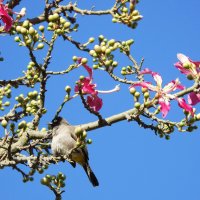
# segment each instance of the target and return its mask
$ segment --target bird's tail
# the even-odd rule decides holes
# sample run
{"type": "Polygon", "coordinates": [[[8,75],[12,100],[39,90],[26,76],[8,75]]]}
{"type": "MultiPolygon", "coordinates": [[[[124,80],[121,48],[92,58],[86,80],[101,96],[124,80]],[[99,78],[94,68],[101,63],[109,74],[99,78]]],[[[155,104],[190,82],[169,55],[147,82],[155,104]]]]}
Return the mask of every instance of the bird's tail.
{"type": "Polygon", "coordinates": [[[91,169],[88,163],[84,165],[82,165],[90,181],[94,187],[99,186],[99,183],[95,175],[91,169]]]}

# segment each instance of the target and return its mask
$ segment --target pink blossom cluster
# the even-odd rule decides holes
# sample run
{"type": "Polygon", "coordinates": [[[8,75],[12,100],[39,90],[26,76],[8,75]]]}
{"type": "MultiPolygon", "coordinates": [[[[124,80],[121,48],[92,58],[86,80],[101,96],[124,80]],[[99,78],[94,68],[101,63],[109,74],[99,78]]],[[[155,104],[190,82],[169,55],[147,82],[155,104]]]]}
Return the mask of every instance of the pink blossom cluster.
{"type": "MultiPolygon", "coordinates": [[[[87,99],[86,101],[89,106],[93,111],[98,112],[102,107],[103,103],[102,99],[98,96],[99,93],[103,93],[104,94],[109,93],[116,92],[120,90],[119,86],[117,86],[113,89],[108,91],[102,91],[96,90],[97,85],[93,83],[93,70],[86,64],[82,64],[84,68],[85,68],[89,75],[89,77],[84,77],[83,79],[79,80],[76,86],[75,87],[75,92],[78,93],[81,88],[82,95],[87,95],[87,99]]],[[[81,62],[82,58],[79,58],[78,61],[79,65],[81,62]]]]}
{"type": "MultiPolygon", "coordinates": [[[[133,84],[130,88],[132,87],[139,86],[146,88],[152,91],[156,92],[161,111],[163,118],[167,115],[170,109],[170,101],[174,99],[178,102],[179,107],[183,108],[184,110],[188,112],[193,116],[194,116],[194,112],[192,106],[195,105],[200,102],[200,94],[196,94],[195,92],[191,92],[188,96],[188,102],[187,104],[184,98],[177,97],[173,94],[171,93],[178,89],[181,90],[185,89],[185,87],[181,85],[179,79],[173,80],[169,83],[163,87],[162,86],[162,78],[158,73],[154,72],[149,69],[145,69],[140,73],[143,74],[151,74],[154,79],[157,85],[153,85],[149,82],[145,81],[133,84]]],[[[197,62],[193,61],[186,56],[182,54],[177,54],[177,56],[179,60],[179,62],[175,63],[175,65],[180,71],[182,73],[188,76],[189,75],[193,77],[193,79],[199,79],[200,75],[200,62],[197,62]]]]}

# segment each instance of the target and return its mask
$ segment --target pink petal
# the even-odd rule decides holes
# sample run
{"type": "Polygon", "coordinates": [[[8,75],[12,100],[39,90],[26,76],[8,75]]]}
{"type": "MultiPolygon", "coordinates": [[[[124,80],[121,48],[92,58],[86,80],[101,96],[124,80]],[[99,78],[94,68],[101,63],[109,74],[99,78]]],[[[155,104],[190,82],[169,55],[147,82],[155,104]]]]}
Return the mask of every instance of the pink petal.
{"type": "Polygon", "coordinates": [[[100,98],[96,95],[92,96],[88,96],[87,99],[87,103],[90,107],[91,108],[95,111],[98,112],[102,107],[103,103],[101,98],[100,98]]]}
{"type": "Polygon", "coordinates": [[[12,26],[13,19],[9,16],[5,6],[2,4],[0,4],[0,17],[4,23],[5,24],[4,28],[7,33],[11,28],[12,26]]]}
{"type": "MultiPolygon", "coordinates": [[[[94,78],[93,77],[93,71],[88,65],[84,64],[83,65],[83,66],[87,71],[89,74],[90,79],[94,78]]],[[[79,59],[78,57],[78,62],[80,65],[82,58],[81,57],[79,59]]]]}
{"type": "Polygon", "coordinates": [[[185,100],[186,99],[181,98],[177,98],[178,104],[178,105],[186,111],[190,113],[191,113],[192,116],[194,116],[194,114],[192,106],[188,105],[185,100]]]}
{"type": "Polygon", "coordinates": [[[188,57],[185,55],[181,53],[178,53],[177,56],[178,60],[183,64],[183,63],[190,62],[188,57]]]}
{"type": "Polygon", "coordinates": [[[159,88],[161,88],[162,82],[162,78],[158,73],[154,72],[147,68],[143,70],[142,69],[141,74],[151,74],[156,82],[159,88]]]}
{"type": "Polygon", "coordinates": [[[159,98],[159,100],[158,101],[161,107],[161,110],[163,118],[165,118],[168,113],[170,109],[170,104],[168,100],[163,98],[159,98]]]}
{"type": "Polygon", "coordinates": [[[191,92],[188,96],[188,103],[191,105],[195,105],[200,102],[200,94],[196,94],[195,92],[191,92]]]}
{"type": "MultiPolygon", "coordinates": [[[[98,93],[97,92],[96,89],[95,91],[96,85],[91,83],[91,81],[89,77],[86,77],[82,80],[78,82],[81,84],[81,88],[83,93],[88,94],[94,95],[98,93]]],[[[75,92],[78,92],[79,91],[79,87],[77,84],[75,87],[75,92]]]]}
{"type": "Polygon", "coordinates": [[[186,88],[182,85],[180,83],[179,79],[175,79],[177,80],[173,80],[164,87],[163,90],[166,94],[167,93],[177,90],[175,89],[179,89],[182,90],[186,88]]]}
{"type": "Polygon", "coordinates": [[[158,88],[157,87],[152,85],[150,82],[144,82],[146,81],[142,82],[135,83],[128,88],[131,88],[136,86],[140,86],[144,88],[147,88],[152,91],[158,91],[158,88]]]}

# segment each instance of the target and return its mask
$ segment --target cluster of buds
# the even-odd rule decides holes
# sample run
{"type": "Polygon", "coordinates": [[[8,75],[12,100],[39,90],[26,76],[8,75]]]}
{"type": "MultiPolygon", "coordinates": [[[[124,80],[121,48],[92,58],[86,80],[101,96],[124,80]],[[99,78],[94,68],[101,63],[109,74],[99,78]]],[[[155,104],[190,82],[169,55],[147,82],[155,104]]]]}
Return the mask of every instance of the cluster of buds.
{"type": "Polygon", "coordinates": [[[121,42],[116,41],[113,39],[107,40],[109,39],[104,38],[103,34],[102,36],[101,34],[99,37],[99,45],[95,45],[93,49],[89,52],[92,57],[94,58],[93,61],[95,64],[93,66],[94,69],[105,67],[105,70],[111,72],[115,69],[114,68],[118,66],[118,62],[114,60],[114,57],[113,52],[118,49],[122,52],[129,53],[130,49],[130,47],[134,42],[134,40],[129,40],[121,42]]]}
{"type": "Polygon", "coordinates": [[[132,66],[128,65],[129,66],[123,67],[121,69],[121,75],[126,76],[124,75],[129,75],[134,74],[134,71],[132,66]]]}
{"type": "Polygon", "coordinates": [[[66,33],[70,33],[72,30],[71,28],[70,30],[71,23],[64,18],[59,16],[59,14],[57,13],[52,14],[54,15],[49,15],[48,19],[49,21],[47,30],[51,31],[55,31],[58,35],[62,35],[66,33]]]}
{"type": "MultiPolygon", "coordinates": [[[[18,102],[22,108],[23,108],[25,113],[27,114],[25,115],[35,115],[40,108],[41,104],[40,96],[39,96],[37,91],[35,90],[36,91],[29,92],[27,96],[28,97],[24,97],[24,96],[25,95],[21,94],[15,98],[16,102],[17,100],[18,102]]],[[[43,109],[43,114],[47,113],[46,112],[46,109],[43,109]]]]}
{"type": "Polygon", "coordinates": [[[34,62],[29,62],[28,67],[27,65],[27,69],[26,73],[25,71],[23,71],[26,76],[27,79],[31,87],[32,85],[32,88],[35,84],[36,83],[40,81],[40,70],[36,67],[34,62]]]}
{"type": "Polygon", "coordinates": [[[6,105],[6,107],[10,105],[10,103],[11,102],[7,101],[3,103],[3,98],[5,97],[10,98],[11,96],[11,85],[9,84],[4,87],[1,87],[0,90],[0,110],[4,111],[5,107],[6,105]]]}
{"type": "Polygon", "coordinates": [[[30,48],[32,50],[43,49],[44,47],[43,38],[44,26],[41,25],[39,28],[39,29],[42,33],[42,36],[40,36],[40,34],[38,32],[28,20],[25,20],[22,24],[21,26],[16,26],[15,28],[16,32],[20,35],[14,38],[15,41],[19,43],[19,46],[26,46],[30,48]],[[43,39],[40,39],[41,38],[43,39]]]}
{"type": "Polygon", "coordinates": [[[138,21],[142,19],[142,14],[141,16],[138,10],[135,10],[135,6],[136,2],[134,1],[130,1],[129,5],[126,4],[127,1],[123,1],[125,2],[120,2],[121,6],[114,12],[112,22],[117,23],[121,23],[125,24],[129,27],[134,28],[136,28],[137,24],[138,21]]]}
{"type": "Polygon", "coordinates": [[[112,71],[116,66],[117,68],[118,62],[113,60],[114,56],[113,57],[112,52],[119,48],[120,44],[120,43],[115,41],[114,39],[108,40],[102,35],[100,35],[99,38],[99,45],[95,45],[93,49],[89,52],[92,57],[94,58],[93,61],[96,62],[93,66],[94,70],[95,69],[105,66],[105,69],[108,71],[112,71]]]}
{"type": "Polygon", "coordinates": [[[51,175],[49,175],[49,174],[42,178],[41,180],[41,184],[46,186],[50,188],[51,189],[56,189],[57,191],[61,188],[65,187],[65,183],[66,177],[63,173],[59,172],[57,176],[51,175]]]}

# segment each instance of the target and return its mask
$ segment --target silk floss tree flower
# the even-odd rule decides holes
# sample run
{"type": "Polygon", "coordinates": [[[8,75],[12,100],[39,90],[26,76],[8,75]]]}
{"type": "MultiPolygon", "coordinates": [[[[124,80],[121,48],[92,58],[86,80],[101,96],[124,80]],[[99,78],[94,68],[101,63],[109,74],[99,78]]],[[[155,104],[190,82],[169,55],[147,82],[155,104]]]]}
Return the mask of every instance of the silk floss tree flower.
{"type": "Polygon", "coordinates": [[[193,110],[193,108],[189,105],[187,104],[183,98],[178,98],[174,95],[170,93],[178,89],[183,90],[184,88],[185,87],[181,85],[179,79],[173,80],[163,87],[162,86],[162,78],[158,73],[154,72],[149,69],[143,69],[145,70],[141,71],[141,74],[151,74],[154,79],[156,83],[156,85],[152,85],[150,82],[146,82],[146,81],[136,83],[130,86],[130,88],[137,86],[142,86],[140,87],[146,88],[157,93],[156,97],[157,97],[160,108],[163,118],[165,118],[168,113],[170,109],[170,100],[174,99],[178,101],[178,105],[185,110],[193,115],[194,115],[193,110]]]}
{"type": "Polygon", "coordinates": [[[7,5],[5,5],[3,4],[3,0],[0,0],[0,20],[2,20],[5,25],[4,24],[4,28],[5,32],[9,32],[12,26],[14,20],[13,19],[8,13],[16,14],[17,15],[21,17],[25,16],[26,12],[26,8],[22,8],[20,12],[13,12],[12,9],[8,8],[7,5]]]}
{"type": "Polygon", "coordinates": [[[99,93],[106,94],[119,91],[120,89],[119,85],[117,85],[114,89],[106,91],[104,91],[96,90],[97,85],[93,83],[93,70],[86,64],[81,63],[82,59],[83,58],[78,58],[78,60],[77,60],[79,64],[83,64],[81,65],[85,68],[89,75],[89,77],[83,77],[78,81],[76,86],[75,87],[75,92],[78,93],[80,89],[83,95],[88,95],[87,97],[87,101],[86,101],[90,108],[96,112],[97,112],[101,109],[103,105],[103,101],[102,100],[98,95],[99,93]]]}
{"type": "MultiPolygon", "coordinates": [[[[200,75],[200,61],[192,61],[190,58],[183,54],[179,53],[177,56],[178,60],[180,61],[174,64],[177,69],[181,71],[180,72],[186,75],[187,75],[188,79],[192,80],[196,80],[199,81],[200,75]]],[[[189,104],[194,105],[195,105],[200,102],[200,95],[199,93],[191,92],[188,96],[188,100],[189,104]]]]}
{"type": "Polygon", "coordinates": [[[13,21],[12,17],[10,16],[9,16],[8,12],[9,10],[7,6],[3,4],[3,0],[0,0],[0,18],[3,22],[5,24],[4,29],[7,33],[10,29],[11,29],[13,21]]]}

